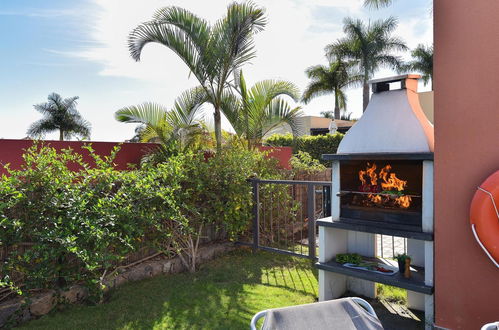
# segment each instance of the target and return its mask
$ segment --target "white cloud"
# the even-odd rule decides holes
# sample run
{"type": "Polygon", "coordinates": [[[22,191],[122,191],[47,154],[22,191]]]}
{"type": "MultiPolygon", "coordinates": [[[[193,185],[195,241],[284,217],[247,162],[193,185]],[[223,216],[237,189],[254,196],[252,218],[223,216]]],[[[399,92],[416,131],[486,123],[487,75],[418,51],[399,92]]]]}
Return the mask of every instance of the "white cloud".
{"type": "MultiPolygon", "coordinates": [[[[80,49],[70,50],[66,55],[75,56],[100,64],[102,68],[99,72],[101,76],[134,78],[143,81],[145,85],[143,89],[128,91],[118,104],[107,106],[117,109],[124,102],[141,102],[147,100],[158,101],[171,106],[175,97],[184,90],[197,84],[193,77],[189,78],[189,73],[185,64],[171,51],[162,45],[150,44],[145,47],[140,62],[135,62],[131,59],[127,46],[127,38],[130,31],[140,23],[149,20],[158,8],[169,5],[176,5],[186,8],[211,21],[215,20],[224,15],[228,1],[171,0],[167,2],[163,0],[124,1],[120,0],[92,0],[96,9],[92,16],[92,22],[89,37],[92,43],[80,49]]],[[[257,3],[267,9],[268,23],[266,30],[256,36],[257,59],[243,69],[250,84],[262,79],[275,78],[286,79],[294,82],[303,90],[308,83],[304,71],[309,66],[326,62],[324,55],[324,47],[341,36],[342,17],[349,16],[359,17],[365,19],[374,14],[362,8],[363,0],[262,0],[257,3]]],[[[410,17],[405,17],[395,33],[407,41],[411,49],[419,43],[432,43],[432,23],[430,17],[410,17]]],[[[309,114],[317,114],[324,110],[332,110],[333,97],[320,97],[303,108],[309,114]]],[[[349,110],[354,112],[354,116],[361,116],[361,90],[348,91],[349,110]]],[[[376,76],[391,74],[389,70],[381,70],[376,76]]]]}

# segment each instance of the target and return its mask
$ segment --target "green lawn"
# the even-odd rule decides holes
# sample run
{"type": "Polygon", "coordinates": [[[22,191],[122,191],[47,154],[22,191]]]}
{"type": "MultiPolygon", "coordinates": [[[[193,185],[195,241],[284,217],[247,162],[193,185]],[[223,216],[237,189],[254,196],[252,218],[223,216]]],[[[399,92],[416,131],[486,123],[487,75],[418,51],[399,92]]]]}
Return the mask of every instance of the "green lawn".
{"type": "Polygon", "coordinates": [[[264,309],[314,302],[318,294],[317,273],[309,260],[262,252],[253,255],[250,251],[239,250],[203,265],[197,273],[193,274],[186,273],[159,277],[125,285],[114,292],[105,304],[94,306],[75,305],[25,324],[21,329],[202,329],[248,329],[251,317],[257,312],[264,309]]]}

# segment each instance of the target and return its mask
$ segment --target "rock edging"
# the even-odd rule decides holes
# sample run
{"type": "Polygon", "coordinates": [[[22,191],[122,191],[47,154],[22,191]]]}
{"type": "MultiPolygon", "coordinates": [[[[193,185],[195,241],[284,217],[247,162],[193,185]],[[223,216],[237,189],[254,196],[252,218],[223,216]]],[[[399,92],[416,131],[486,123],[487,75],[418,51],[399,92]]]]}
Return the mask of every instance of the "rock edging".
{"type": "MultiPolygon", "coordinates": [[[[8,324],[15,324],[27,321],[47,314],[55,308],[58,304],[62,303],[75,304],[84,301],[88,295],[88,289],[80,285],[75,285],[64,291],[45,290],[38,292],[27,299],[20,297],[12,299],[0,304],[0,328],[8,324]]],[[[165,274],[173,274],[183,272],[187,270],[178,256],[170,259],[149,260],[130,267],[120,273],[105,278],[103,282],[105,286],[105,291],[116,288],[128,282],[137,281],[165,274]]],[[[199,248],[197,260],[201,264],[223,254],[236,249],[233,243],[207,244],[199,248]]]]}

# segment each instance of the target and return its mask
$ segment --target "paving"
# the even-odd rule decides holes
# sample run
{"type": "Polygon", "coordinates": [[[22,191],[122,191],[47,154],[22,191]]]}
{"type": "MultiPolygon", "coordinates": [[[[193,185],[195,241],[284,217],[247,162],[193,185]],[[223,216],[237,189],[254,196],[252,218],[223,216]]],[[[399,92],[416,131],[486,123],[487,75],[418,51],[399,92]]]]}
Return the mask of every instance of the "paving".
{"type": "Polygon", "coordinates": [[[406,252],[406,247],[407,245],[406,238],[389,236],[383,235],[376,235],[377,249],[378,253],[377,253],[379,257],[388,258],[394,258],[397,254],[401,254],[406,252]]]}

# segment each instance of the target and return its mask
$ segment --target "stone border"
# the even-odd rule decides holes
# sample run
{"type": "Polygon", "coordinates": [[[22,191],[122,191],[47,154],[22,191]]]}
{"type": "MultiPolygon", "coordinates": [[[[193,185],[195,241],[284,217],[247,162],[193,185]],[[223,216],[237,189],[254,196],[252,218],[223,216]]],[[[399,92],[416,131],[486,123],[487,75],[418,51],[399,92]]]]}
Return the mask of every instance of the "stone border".
{"type": "MultiPolygon", "coordinates": [[[[42,290],[34,294],[27,299],[20,297],[12,299],[0,304],[0,329],[8,323],[13,324],[21,323],[47,314],[55,308],[60,303],[73,304],[80,303],[88,297],[88,289],[80,285],[74,285],[65,291],[47,290],[42,290]]],[[[103,283],[106,287],[105,292],[129,282],[137,281],[161,275],[173,274],[183,272],[187,270],[178,256],[170,259],[161,259],[158,255],[157,260],[148,260],[128,268],[120,273],[104,279],[103,283]]],[[[197,264],[200,265],[221,255],[236,249],[233,243],[206,244],[198,249],[197,264]]]]}

